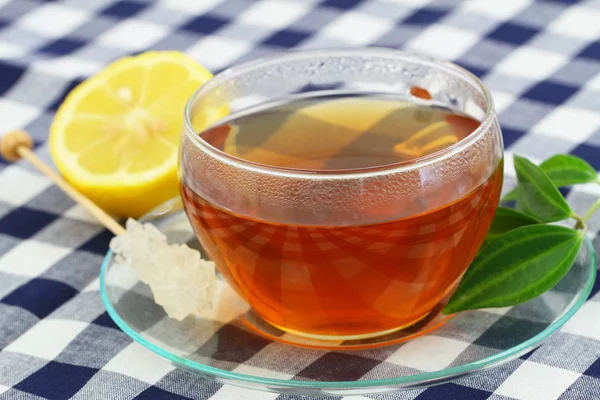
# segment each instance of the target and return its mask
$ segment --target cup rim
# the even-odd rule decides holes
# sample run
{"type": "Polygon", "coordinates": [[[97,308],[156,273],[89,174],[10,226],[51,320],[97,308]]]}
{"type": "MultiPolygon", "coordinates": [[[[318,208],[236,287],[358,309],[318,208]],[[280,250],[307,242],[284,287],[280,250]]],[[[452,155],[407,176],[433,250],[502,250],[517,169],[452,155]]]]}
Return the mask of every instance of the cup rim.
{"type": "MultiPolygon", "coordinates": [[[[289,50],[273,55],[257,58],[228,68],[218,73],[196,90],[188,100],[184,110],[184,134],[195,146],[200,148],[221,163],[225,163],[237,168],[248,170],[258,173],[296,178],[323,179],[348,178],[384,175],[404,172],[421,168],[427,165],[436,163],[452,156],[467,148],[489,130],[495,119],[493,100],[490,92],[476,75],[464,68],[452,62],[439,59],[419,53],[388,48],[370,46],[358,48],[354,47],[344,48],[324,48],[312,50],[289,50]],[[258,163],[233,156],[215,148],[203,139],[194,129],[191,122],[191,114],[193,106],[198,99],[205,95],[213,88],[222,83],[258,68],[287,61],[323,56],[339,56],[358,57],[367,55],[380,55],[401,60],[415,61],[423,64],[456,72],[471,81],[483,94],[486,104],[484,115],[477,128],[465,138],[450,146],[425,156],[405,161],[379,166],[349,169],[327,170],[306,169],[281,167],[258,163]]],[[[204,129],[217,125],[213,124],[204,129]]]]}

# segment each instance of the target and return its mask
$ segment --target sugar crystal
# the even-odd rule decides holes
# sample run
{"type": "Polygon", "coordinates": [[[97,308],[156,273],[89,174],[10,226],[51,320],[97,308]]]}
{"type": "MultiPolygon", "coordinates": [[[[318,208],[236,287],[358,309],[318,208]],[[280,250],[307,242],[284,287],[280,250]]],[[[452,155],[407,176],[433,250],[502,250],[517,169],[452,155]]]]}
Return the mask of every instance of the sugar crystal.
{"type": "Polygon", "coordinates": [[[115,254],[117,263],[128,265],[135,270],[141,281],[149,285],[156,303],[162,306],[170,317],[181,320],[190,314],[206,314],[211,312],[213,308],[213,301],[216,291],[216,279],[214,263],[201,258],[200,254],[186,245],[169,245],[165,236],[155,227],[148,223],[142,224],[133,219],[128,219],[126,226],[127,233],[115,237],[111,240],[110,247],[115,254]]]}

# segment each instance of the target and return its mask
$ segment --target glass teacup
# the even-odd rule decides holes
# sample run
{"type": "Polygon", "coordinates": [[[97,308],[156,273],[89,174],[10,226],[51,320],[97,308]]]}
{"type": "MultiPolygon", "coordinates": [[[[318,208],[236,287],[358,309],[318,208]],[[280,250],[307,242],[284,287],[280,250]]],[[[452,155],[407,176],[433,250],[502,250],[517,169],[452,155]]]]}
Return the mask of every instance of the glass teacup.
{"type": "Polygon", "coordinates": [[[397,51],[371,48],[292,52],[227,69],[200,88],[188,103],[181,151],[180,172],[184,205],[197,237],[227,281],[266,322],[286,332],[319,339],[343,340],[375,337],[408,327],[426,317],[454,288],[482,244],[498,203],[503,177],[503,149],[501,135],[489,92],[474,75],[455,65],[397,51]]]}

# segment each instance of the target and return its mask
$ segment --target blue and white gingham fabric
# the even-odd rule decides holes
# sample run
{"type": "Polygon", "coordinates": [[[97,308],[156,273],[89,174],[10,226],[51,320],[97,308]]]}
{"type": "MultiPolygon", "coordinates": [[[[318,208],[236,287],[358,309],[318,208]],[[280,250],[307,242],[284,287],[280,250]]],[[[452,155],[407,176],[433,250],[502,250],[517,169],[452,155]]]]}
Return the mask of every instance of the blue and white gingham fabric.
{"type": "MultiPolygon", "coordinates": [[[[600,171],[600,0],[575,1],[487,0],[287,0],[166,0],[153,2],[138,0],[0,0],[0,132],[25,127],[34,136],[37,154],[49,161],[45,140],[55,110],[70,88],[114,59],[148,49],[175,49],[184,51],[215,72],[242,61],[289,49],[373,45],[413,50],[454,61],[480,76],[492,91],[502,127],[507,151],[506,184],[514,182],[510,153],[521,153],[538,161],[558,152],[580,155],[600,171]]],[[[212,382],[174,368],[132,341],[113,324],[103,308],[98,291],[98,271],[111,235],[49,182],[25,163],[10,165],[0,160],[0,399],[265,399],[292,400],[299,396],[255,392],[212,382]]],[[[541,399],[600,399],[600,284],[596,285],[589,301],[564,328],[534,352],[486,374],[427,389],[382,396],[386,399],[541,399]]],[[[569,192],[568,199],[578,213],[587,209],[600,194],[600,188],[590,184],[569,192]]],[[[589,222],[593,237],[600,229],[600,217],[589,222]]],[[[594,239],[596,248],[600,250],[600,239],[594,239]]]]}

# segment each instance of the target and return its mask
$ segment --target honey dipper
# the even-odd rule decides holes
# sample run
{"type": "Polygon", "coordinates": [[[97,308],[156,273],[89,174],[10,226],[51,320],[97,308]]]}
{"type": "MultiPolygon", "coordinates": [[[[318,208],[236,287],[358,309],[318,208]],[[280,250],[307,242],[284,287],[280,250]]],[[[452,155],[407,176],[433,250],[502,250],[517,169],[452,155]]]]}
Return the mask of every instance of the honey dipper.
{"type": "Polygon", "coordinates": [[[65,193],[89,212],[103,225],[115,235],[125,234],[126,230],[119,223],[94,203],[69,184],[49,166],[43,161],[31,150],[33,146],[33,140],[27,132],[21,130],[17,130],[8,133],[0,138],[0,155],[6,160],[11,162],[23,159],[27,161],[49,178],[65,193]]]}
{"type": "Polygon", "coordinates": [[[77,203],[83,207],[103,225],[115,235],[109,246],[116,255],[116,261],[131,266],[137,273],[141,281],[149,285],[152,291],[155,301],[164,308],[168,315],[178,320],[195,313],[205,314],[211,311],[213,306],[212,302],[216,289],[216,279],[214,263],[202,259],[199,253],[185,245],[169,245],[164,235],[150,224],[141,224],[133,219],[127,220],[127,230],[107,213],[73,187],[32,151],[34,141],[26,131],[15,130],[0,137],[0,156],[9,161],[26,160],[54,182],[57,186],[77,203]]]}

